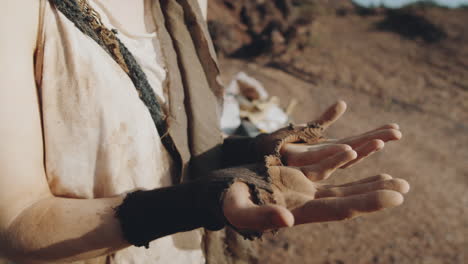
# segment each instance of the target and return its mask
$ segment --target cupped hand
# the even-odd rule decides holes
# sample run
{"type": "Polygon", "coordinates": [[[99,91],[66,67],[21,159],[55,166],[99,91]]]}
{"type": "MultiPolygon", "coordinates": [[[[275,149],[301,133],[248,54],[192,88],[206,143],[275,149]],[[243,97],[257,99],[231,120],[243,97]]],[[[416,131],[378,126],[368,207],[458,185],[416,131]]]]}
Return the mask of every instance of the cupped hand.
{"type": "MultiPolygon", "coordinates": [[[[233,184],[226,194],[223,203],[223,208],[226,219],[234,226],[240,230],[261,231],[309,223],[343,220],[397,206],[403,203],[403,195],[409,191],[409,185],[405,180],[394,178],[386,174],[379,175],[342,185],[326,185],[319,182],[329,177],[337,169],[350,167],[383,148],[386,142],[398,140],[402,137],[398,124],[388,124],[376,129],[354,136],[338,139],[325,139],[313,144],[306,144],[290,143],[284,144],[280,150],[281,159],[286,166],[273,166],[269,168],[269,173],[273,180],[273,187],[276,204],[270,204],[259,206],[253,203],[247,186],[241,182],[233,184]]],[[[339,101],[328,109],[320,118],[310,123],[325,130],[343,115],[347,107],[345,102],[339,101]]]]}
{"type": "MultiPolygon", "coordinates": [[[[403,137],[398,124],[387,124],[376,129],[356,135],[339,139],[329,139],[313,144],[305,144],[289,143],[284,145],[280,151],[283,161],[290,166],[310,166],[310,171],[316,170],[317,177],[321,179],[328,178],[337,168],[347,168],[352,166],[384,148],[386,142],[399,140],[403,137]],[[356,154],[354,158],[350,159],[350,152],[351,148],[356,154]],[[336,165],[332,167],[328,166],[331,163],[336,165]]],[[[333,105],[318,119],[312,123],[320,125],[324,130],[328,128],[340,118],[345,113],[347,106],[344,101],[339,101],[333,105]]]]}
{"type": "Polygon", "coordinates": [[[389,175],[383,174],[342,185],[325,185],[317,182],[312,178],[308,178],[304,172],[305,168],[277,166],[270,168],[270,174],[277,178],[273,180],[274,196],[278,204],[270,204],[259,206],[253,203],[247,185],[239,182],[231,186],[225,196],[223,208],[226,219],[234,226],[240,230],[257,231],[263,231],[303,224],[311,223],[343,220],[397,206],[403,203],[403,195],[409,191],[409,185],[405,180],[393,178],[389,175]]]}

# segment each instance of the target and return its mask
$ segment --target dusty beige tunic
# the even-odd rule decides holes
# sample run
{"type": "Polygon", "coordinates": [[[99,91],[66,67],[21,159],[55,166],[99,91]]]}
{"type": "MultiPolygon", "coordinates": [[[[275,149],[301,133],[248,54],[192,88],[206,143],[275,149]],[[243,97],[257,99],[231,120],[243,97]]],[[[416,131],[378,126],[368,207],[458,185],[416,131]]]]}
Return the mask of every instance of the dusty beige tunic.
{"type": "MultiPolygon", "coordinates": [[[[50,187],[54,195],[64,197],[86,199],[109,197],[137,189],[150,189],[172,185],[171,168],[172,162],[161,141],[152,119],[146,107],[141,101],[130,79],[117,63],[94,41],[82,33],[63,15],[46,0],[41,0],[43,4],[42,38],[39,44],[42,54],[37,62],[37,79],[41,102],[44,135],[46,172],[50,187]]],[[[198,263],[204,263],[204,258],[200,249],[201,235],[195,232],[166,237],[152,242],[149,250],[132,247],[117,253],[111,257],[111,263],[198,263]]],[[[159,88],[154,90],[160,96],[164,96],[159,88]]],[[[109,22],[102,13],[104,24],[109,22]]],[[[136,48],[130,45],[128,49],[136,48]]]]}

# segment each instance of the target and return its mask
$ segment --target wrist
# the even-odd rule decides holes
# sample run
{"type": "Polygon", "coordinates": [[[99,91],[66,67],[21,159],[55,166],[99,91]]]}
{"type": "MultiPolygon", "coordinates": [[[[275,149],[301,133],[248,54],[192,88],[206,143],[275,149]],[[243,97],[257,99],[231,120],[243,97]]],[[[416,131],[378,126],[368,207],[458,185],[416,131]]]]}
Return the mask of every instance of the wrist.
{"type": "Polygon", "coordinates": [[[128,194],[121,205],[117,207],[115,215],[119,219],[124,237],[131,244],[139,247],[143,246],[148,247],[149,243],[154,240],[162,237],[180,232],[184,232],[200,228],[206,228],[210,230],[218,230],[223,228],[225,224],[224,216],[218,212],[220,211],[219,198],[224,190],[223,186],[215,183],[210,186],[206,186],[200,179],[196,181],[164,188],[147,191],[136,191],[128,194]]]}
{"type": "MultiPolygon", "coordinates": [[[[252,195],[253,202],[257,204],[271,203],[272,186],[263,166],[255,165],[232,168],[212,172],[210,176],[198,179],[192,182],[165,188],[148,191],[138,191],[128,194],[121,205],[116,208],[116,216],[120,222],[124,238],[131,244],[137,246],[148,246],[151,241],[175,233],[188,231],[202,227],[214,231],[222,229],[227,223],[223,210],[223,203],[226,192],[232,184],[239,181],[248,185],[252,195]]],[[[255,237],[256,235],[248,233],[240,233],[247,238],[255,237]]]]}
{"type": "Polygon", "coordinates": [[[255,143],[256,138],[246,137],[233,136],[225,139],[222,147],[223,153],[223,163],[224,167],[231,167],[238,166],[244,164],[249,164],[254,163],[258,161],[258,154],[256,150],[255,143]]]}

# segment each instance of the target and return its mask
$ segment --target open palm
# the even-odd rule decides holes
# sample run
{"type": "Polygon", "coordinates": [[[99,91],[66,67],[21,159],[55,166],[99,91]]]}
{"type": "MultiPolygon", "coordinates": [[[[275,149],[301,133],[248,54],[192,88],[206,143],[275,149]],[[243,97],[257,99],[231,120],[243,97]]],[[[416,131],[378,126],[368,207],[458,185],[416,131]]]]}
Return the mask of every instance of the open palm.
{"type": "MultiPolygon", "coordinates": [[[[286,164],[290,166],[304,166],[308,165],[317,167],[328,168],[327,172],[318,176],[323,179],[331,175],[334,170],[340,168],[348,168],[363,160],[378,151],[382,150],[387,142],[399,140],[403,137],[398,124],[387,124],[380,127],[360,134],[339,139],[328,139],[312,144],[302,144],[292,143],[284,144],[281,149],[281,155],[286,164]],[[353,156],[352,149],[357,155],[353,156]],[[331,163],[336,166],[330,166],[331,163]]],[[[321,117],[310,123],[319,125],[324,131],[332,125],[339,120],[348,107],[344,101],[340,101],[328,108],[321,117]]]]}
{"type": "Polygon", "coordinates": [[[325,185],[309,180],[301,170],[297,168],[280,166],[271,168],[276,176],[283,178],[273,186],[276,204],[258,206],[251,201],[248,187],[242,183],[236,183],[229,189],[224,201],[224,213],[229,222],[239,229],[260,231],[309,223],[331,221],[336,221],[348,219],[365,214],[400,205],[403,201],[403,195],[409,191],[409,185],[405,180],[392,178],[390,175],[382,174],[351,183],[340,185],[325,185]]]}
{"type": "MultiPolygon", "coordinates": [[[[326,185],[319,182],[329,177],[337,168],[345,168],[350,166],[379,150],[383,147],[384,142],[401,138],[397,125],[390,124],[369,132],[339,140],[325,140],[312,144],[298,144],[288,143],[282,146],[281,157],[286,167],[278,159],[277,166],[270,166],[269,173],[272,178],[274,195],[276,203],[259,206],[253,203],[247,186],[242,183],[235,183],[228,191],[224,200],[224,213],[228,221],[238,229],[260,231],[314,222],[335,221],[348,219],[361,215],[400,205],[403,201],[403,194],[409,192],[409,185],[405,180],[393,178],[389,175],[384,174],[371,177],[358,181],[342,185],[326,185]]],[[[325,129],[338,119],[344,112],[346,108],[345,102],[339,102],[326,111],[324,115],[315,122],[325,129]]]]}

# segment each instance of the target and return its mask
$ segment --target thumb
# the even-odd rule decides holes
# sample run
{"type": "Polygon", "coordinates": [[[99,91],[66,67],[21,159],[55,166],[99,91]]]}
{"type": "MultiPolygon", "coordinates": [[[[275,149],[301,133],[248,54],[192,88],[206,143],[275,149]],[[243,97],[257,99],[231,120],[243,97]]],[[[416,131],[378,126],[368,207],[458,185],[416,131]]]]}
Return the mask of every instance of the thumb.
{"type": "Polygon", "coordinates": [[[317,124],[321,126],[325,129],[327,128],[339,119],[345,112],[347,108],[347,106],[345,102],[341,100],[331,106],[324,112],[320,118],[313,122],[311,123],[317,124]]]}
{"type": "Polygon", "coordinates": [[[294,218],[291,212],[284,207],[277,205],[265,205],[259,206],[253,203],[250,197],[250,192],[248,186],[243,183],[237,182],[232,185],[226,194],[223,203],[223,208],[224,214],[229,223],[241,230],[263,231],[272,229],[276,229],[286,227],[290,227],[294,225],[294,218]]]}

